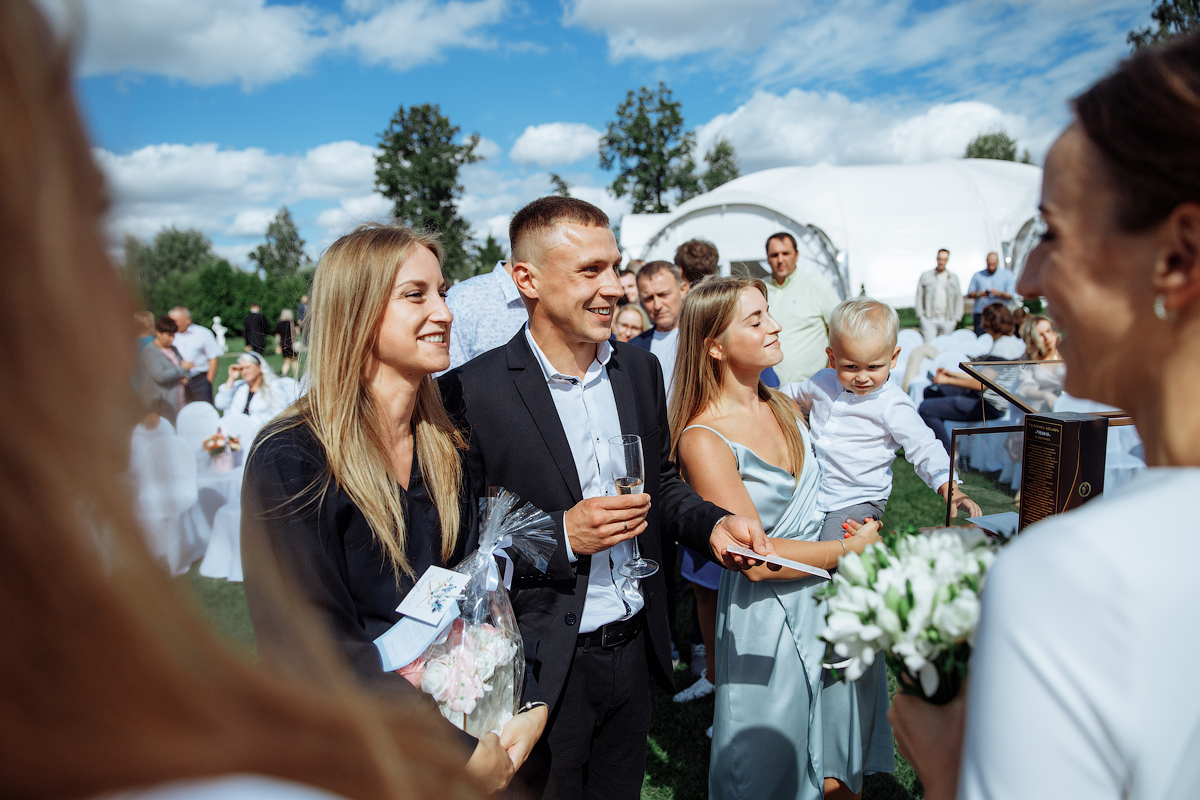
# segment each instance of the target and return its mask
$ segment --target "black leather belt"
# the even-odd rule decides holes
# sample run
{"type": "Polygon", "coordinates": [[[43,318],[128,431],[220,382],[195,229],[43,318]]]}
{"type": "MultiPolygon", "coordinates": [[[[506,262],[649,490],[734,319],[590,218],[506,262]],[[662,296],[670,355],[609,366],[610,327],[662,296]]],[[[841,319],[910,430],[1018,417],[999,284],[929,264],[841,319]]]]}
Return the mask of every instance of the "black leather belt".
{"type": "Polygon", "coordinates": [[[614,622],[604,625],[592,632],[579,634],[577,638],[577,647],[598,646],[604,649],[612,649],[633,640],[641,630],[644,624],[644,611],[639,611],[636,615],[626,620],[614,622]]]}

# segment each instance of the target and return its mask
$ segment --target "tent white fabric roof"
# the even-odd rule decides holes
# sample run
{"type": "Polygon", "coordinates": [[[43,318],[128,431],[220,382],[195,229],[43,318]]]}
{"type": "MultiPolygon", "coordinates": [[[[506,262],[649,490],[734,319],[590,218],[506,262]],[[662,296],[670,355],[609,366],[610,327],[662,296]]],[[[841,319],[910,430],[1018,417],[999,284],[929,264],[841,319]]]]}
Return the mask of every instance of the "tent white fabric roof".
{"type": "Polygon", "coordinates": [[[843,297],[857,295],[864,287],[868,295],[900,307],[912,306],[919,274],[933,267],[938,248],[951,250],[949,268],[958,275],[965,293],[971,275],[983,268],[987,252],[1000,253],[1003,267],[1022,268],[1040,195],[1041,169],[1031,165],[984,159],[962,159],[916,164],[786,167],[748,174],[682,204],[668,214],[626,214],[621,223],[621,242],[629,258],[672,260],[677,246],[694,237],[713,241],[721,253],[723,274],[732,266],[761,274],[765,267],[765,243],[768,235],[787,230],[799,239],[800,268],[827,277],[843,297]]]}

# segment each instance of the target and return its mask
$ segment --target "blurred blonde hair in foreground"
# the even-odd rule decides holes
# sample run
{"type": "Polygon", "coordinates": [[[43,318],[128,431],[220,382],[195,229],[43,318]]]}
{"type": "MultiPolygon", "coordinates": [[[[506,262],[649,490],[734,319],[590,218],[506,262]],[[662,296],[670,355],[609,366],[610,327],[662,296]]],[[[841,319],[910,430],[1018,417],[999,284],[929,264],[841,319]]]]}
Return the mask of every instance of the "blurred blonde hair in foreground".
{"type": "Polygon", "coordinates": [[[435,711],[408,699],[370,697],[356,687],[328,646],[311,632],[320,629],[276,579],[275,594],[296,620],[299,647],[286,666],[254,666],[226,649],[146,552],[125,481],[130,435],[138,415],[128,376],[133,373],[132,304],[106,254],[101,220],[108,203],[70,92],[70,57],[28,0],[0,0],[0,249],[7,264],[0,274],[0,420],[0,788],[5,797],[81,797],[182,779],[250,772],[300,782],[355,798],[466,798],[479,796],[462,771],[467,756],[435,711]],[[87,325],[46,325],[47,315],[88,321],[87,325]]]}

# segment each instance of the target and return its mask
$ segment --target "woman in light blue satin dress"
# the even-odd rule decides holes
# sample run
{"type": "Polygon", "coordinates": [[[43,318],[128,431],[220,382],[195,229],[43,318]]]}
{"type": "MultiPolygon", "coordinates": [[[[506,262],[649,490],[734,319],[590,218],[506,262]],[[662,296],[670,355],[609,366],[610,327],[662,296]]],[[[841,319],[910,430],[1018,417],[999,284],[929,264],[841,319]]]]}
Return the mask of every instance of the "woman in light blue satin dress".
{"type": "MultiPolygon", "coordinates": [[[[878,540],[879,523],[861,526],[853,537],[840,541],[817,541],[823,517],[817,506],[818,469],[805,426],[790,399],[760,383],[760,371],[781,361],[777,324],[768,313],[765,287],[761,281],[741,278],[710,278],[689,293],[682,312],[670,418],[674,448],[686,479],[701,496],[735,513],[758,517],[777,552],[784,557],[829,570],[847,550],[858,552],[878,540]]],[[[722,574],[718,600],[715,715],[709,785],[711,800],[815,800],[824,796],[822,725],[820,699],[822,646],[815,637],[823,624],[813,592],[824,581],[802,572],[761,565],[742,572],[722,574]]]]}

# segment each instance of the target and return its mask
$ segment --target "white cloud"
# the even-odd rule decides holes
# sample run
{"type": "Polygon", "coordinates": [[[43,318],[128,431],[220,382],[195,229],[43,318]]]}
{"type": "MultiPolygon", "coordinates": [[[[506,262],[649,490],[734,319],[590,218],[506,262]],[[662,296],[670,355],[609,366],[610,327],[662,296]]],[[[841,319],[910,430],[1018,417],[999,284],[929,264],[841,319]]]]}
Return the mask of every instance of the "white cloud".
{"type": "Polygon", "coordinates": [[[1033,118],[1046,116],[1061,124],[1065,117],[1064,98],[1082,89],[1128,52],[1124,33],[1149,18],[1145,0],[951,0],[931,9],[912,0],[841,0],[831,3],[796,0],[744,0],[733,13],[723,0],[566,0],[562,24],[586,28],[606,36],[610,58],[665,61],[686,56],[703,56],[718,70],[729,68],[761,89],[781,91],[794,87],[842,90],[852,95],[877,94],[882,84],[910,98],[949,101],[977,98],[1033,118]]]}
{"type": "MultiPolygon", "coordinates": [[[[325,54],[353,53],[366,64],[385,64],[398,71],[442,59],[447,51],[455,48],[486,49],[497,44],[487,30],[503,19],[508,0],[347,0],[339,12],[324,12],[305,2],[287,4],[248,0],[83,0],[84,21],[79,72],[86,76],[126,72],[159,75],[203,86],[236,82],[249,89],[284,80],[309,70],[325,54]]],[[[60,27],[67,27],[72,20],[70,0],[38,0],[60,27]]]]}
{"type": "Polygon", "coordinates": [[[247,246],[221,240],[258,240],[281,205],[288,205],[297,217],[296,205],[312,206],[320,236],[310,237],[309,250],[314,255],[339,234],[359,223],[388,215],[390,203],[374,192],[374,149],[359,142],[343,141],[320,145],[299,156],[273,154],[259,148],[223,149],[214,144],[167,144],[148,146],[121,156],[100,148],[93,152],[108,180],[115,201],[109,228],[115,240],[129,233],[148,240],[164,227],[195,228],[207,234],[244,264],[247,246]]]}
{"type": "Polygon", "coordinates": [[[476,155],[484,159],[492,159],[501,154],[502,150],[500,146],[494,141],[485,137],[480,137],[474,151],[476,155]]]}
{"type": "Polygon", "coordinates": [[[704,153],[719,136],[733,141],[743,173],[774,166],[825,163],[841,164],[913,162],[962,157],[967,143],[981,132],[1003,129],[1023,143],[1038,146],[1047,134],[1033,129],[1025,118],[975,100],[936,105],[920,110],[894,108],[877,101],[853,101],[836,92],[820,93],[794,89],[781,96],[761,91],[730,113],[719,115],[697,129],[698,150],[704,153]]]}
{"type": "Polygon", "coordinates": [[[510,158],[516,163],[526,165],[535,164],[544,168],[562,164],[571,164],[597,154],[598,144],[602,132],[588,125],[580,123],[555,122],[527,127],[510,150],[510,158]]]}
{"type": "Polygon", "coordinates": [[[346,27],[339,35],[339,43],[356,51],[366,64],[385,63],[394,69],[404,70],[420,64],[440,59],[444,50],[456,47],[484,49],[495,46],[495,40],[481,30],[500,21],[507,6],[505,0],[450,1],[445,3],[436,3],[429,0],[402,0],[390,3],[364,3],[360,1],[357,6],[370,9],[371,15],[346,27]]]}

